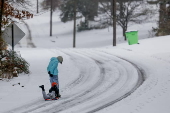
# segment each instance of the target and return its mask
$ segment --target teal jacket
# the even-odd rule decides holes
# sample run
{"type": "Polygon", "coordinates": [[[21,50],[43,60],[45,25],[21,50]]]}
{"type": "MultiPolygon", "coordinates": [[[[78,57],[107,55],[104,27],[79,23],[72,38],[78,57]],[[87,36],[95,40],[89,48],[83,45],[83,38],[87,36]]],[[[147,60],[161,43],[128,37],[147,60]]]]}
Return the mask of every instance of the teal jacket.
{"type": "Polygon", "coordinates": [[[50,60],[49,64],[47,68],[47,72],[51,71],[49,72],[54,75],[58,75],[58,71],[57,67],[58,69],[58,64],[59,62],[57,58],[56,57],[52,57],[50,60]]]}

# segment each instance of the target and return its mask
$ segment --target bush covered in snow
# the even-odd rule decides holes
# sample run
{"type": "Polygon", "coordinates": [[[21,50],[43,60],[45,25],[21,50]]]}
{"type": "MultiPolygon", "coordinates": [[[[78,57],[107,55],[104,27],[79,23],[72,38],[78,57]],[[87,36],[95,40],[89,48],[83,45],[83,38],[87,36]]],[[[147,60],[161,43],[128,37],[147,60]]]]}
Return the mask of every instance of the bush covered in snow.
{"type": "Polygon", "coordinates": [[[17,53],[16,51],[10,50],[1,50],[0,53],[0,77],[1,79],[5,78],[10,79],[14,77],[16,77],[19,75],[17,74],[23,73],[27,74],[30,73],[29,70],[29,66],[28,62],[24,61],[26,60],[24,59],[18,54],[17,53]]]}

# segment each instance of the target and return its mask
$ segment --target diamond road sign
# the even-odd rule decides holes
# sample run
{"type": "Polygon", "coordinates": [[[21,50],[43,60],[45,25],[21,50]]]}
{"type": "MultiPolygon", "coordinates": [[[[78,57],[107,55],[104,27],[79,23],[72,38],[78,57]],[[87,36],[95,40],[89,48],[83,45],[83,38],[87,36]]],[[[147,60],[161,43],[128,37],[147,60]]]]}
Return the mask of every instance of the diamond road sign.
{"type": "Polygon", "coordinates": [[[25,34],[16,24],[12,23],[3,31],[2,37],[6,42],[12,46],[15,46],[25,35],[25,34]]]}

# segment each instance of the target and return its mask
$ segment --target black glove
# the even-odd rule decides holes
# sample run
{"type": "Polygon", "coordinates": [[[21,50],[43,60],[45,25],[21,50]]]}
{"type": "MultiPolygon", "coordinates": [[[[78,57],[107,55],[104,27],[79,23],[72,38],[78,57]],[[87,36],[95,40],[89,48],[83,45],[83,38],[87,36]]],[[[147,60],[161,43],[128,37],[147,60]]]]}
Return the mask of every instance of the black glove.
{"type": "Polygon", "coordinates": [[[54,75],[50,74],[49,73],[50,77],[54,77],[52,76],[54,75]]]}
{"type": "Polygon", "coordinates": [[[54,77],[53,76],[50,72],[50,70],[48,73],[50,77],[54,77]]]}

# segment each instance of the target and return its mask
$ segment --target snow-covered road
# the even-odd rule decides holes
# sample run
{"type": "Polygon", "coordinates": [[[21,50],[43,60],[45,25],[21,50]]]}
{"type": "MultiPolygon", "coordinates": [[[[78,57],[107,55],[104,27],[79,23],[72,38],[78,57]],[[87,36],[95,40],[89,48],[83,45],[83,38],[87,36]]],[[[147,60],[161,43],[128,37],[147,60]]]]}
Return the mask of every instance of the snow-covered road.
{"type": "MultiPolygon", "coordinates": [[[[38,90],[39,96],[38,100],[34,97],[34,101],[28,103],[18,107],[12,110],[8,111],[8,113],[38,113],[42,112],[47,113],[59,112],[64,113],[78,113],[89,112],[87,113],[99,112],[107,107],[112,106],[122,101],[127,97],[131,96],[134,91],[149,77],[149,67],[141,66],[147,64],[142,62],[138,63],[132,61],[134,60],[129,61],[127,56],[119,56],[114,49],[81,49],[50,49],[52,50],[45,49],[39,50],[39,49],[31,51],[30,49],[21,51],[26,59],[30,62],[32,72],[30,81],[40,78],[38,82],[33,85],[36,86],[35,90],[38,90]],[[48,86],[49,82],[46,78],[48,76],[45,70],[49,60],[50,56],[57,56],[61,54],[64,58],[64,64],[59,66],[60,74],[59,73],[61,87],[60,89],[62,97],[56,101],[44,101],[42,98],[41,92],[38,88],[38,83],[43,83],[48,86]]],[[[149,79],[152,81],[147,85],[152,88],[158,82],[156,77],[156,79],[149,79]]],[[[27,83],[26,87],[33,87],[32,81],[27,83]]],[[[130,52],[125,50],[119,50],[119,52],[130,52]]],[[[31,90],[31,88],[26,88],[25,90],[31,90]]],[[[142,94],[143,92],[137,92],[142,94]]],[[[48,88],[46,87],[46,88],[48,92],[48,88]]]]}

